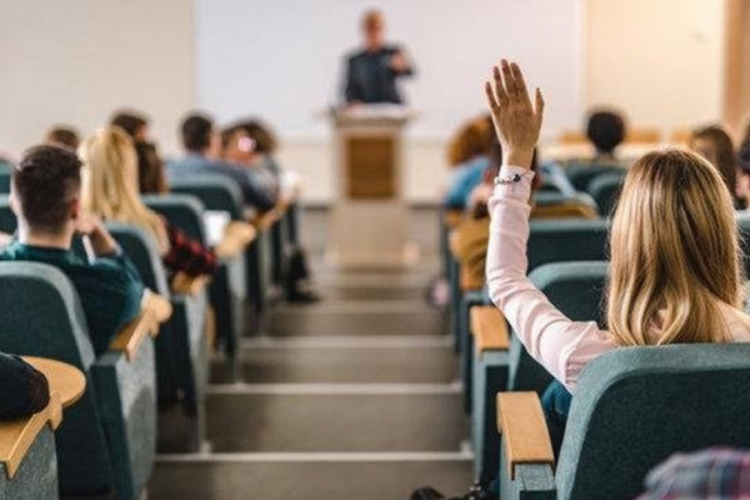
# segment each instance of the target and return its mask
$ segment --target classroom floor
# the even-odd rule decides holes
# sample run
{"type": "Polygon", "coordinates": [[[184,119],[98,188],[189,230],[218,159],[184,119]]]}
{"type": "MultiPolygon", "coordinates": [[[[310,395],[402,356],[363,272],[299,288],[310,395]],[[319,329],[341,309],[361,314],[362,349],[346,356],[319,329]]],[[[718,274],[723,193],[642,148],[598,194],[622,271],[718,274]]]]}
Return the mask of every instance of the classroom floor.
{"type": "Polygon", "coordinates": [[[430,485],[453,495],[465,491],[471,480],[472,455],[466,444],[468,424],[461,410],[457,368],[443,313],[427,306],[423,299],[424,288],[437,271],[437,215],[433,210],[421,209],[413,211],[414,236],[423,248],[423,258],[418,267],[402,273],[338,272],[326,266],[320,258],[326,238],[326,212],[318,209],[304,212],[302,239],[311,255],[317,288],[326,300],[313,306],[276,305],[267,313],[265,336],[243,339],[241,371],[242,383],[232,383],[229,372],[221,362],[214,363],[207,403],[207,431],[210,453],[160,456],[149,491],[149,499],[298,500],[402,500],[416,487],[430,485]]]}

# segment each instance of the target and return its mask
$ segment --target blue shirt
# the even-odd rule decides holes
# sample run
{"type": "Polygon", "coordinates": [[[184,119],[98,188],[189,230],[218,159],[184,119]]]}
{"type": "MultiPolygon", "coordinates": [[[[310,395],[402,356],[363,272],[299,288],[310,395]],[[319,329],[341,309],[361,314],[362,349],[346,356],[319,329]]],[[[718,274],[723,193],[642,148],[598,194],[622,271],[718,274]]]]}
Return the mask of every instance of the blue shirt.
{"type": "Polygon", "coordinates": [[[275,203],[273,196],[262,187],[255,184],[249,176],[241,169],[220,161],[216,161],[195,153],[190,153],[178,160],[172,160],[167,163],[168,180],[172,181],[198,175],[223,175],[235,181],[242,191],[244,202],[262,212],[268,211],[274,207],[275,203]]]}
{"type": "Polygon", "coordinates": [[[485,170],[490,167],[490,159],[486,156],[478,156],[462,164],[458,165],[451,179],[447,195],[446,194],[445,205],[449,208],[463,209],[466,205],[470,194],[482,181],[485,170]]]}

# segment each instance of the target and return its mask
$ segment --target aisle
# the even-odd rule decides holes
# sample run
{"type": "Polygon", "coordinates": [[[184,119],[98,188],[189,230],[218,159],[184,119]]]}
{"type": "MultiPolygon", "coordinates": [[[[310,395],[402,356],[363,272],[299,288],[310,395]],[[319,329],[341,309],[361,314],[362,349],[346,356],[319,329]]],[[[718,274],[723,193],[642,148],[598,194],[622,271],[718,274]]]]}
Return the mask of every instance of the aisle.
{"type": "Polygon", "coordinates": [[[278,306],[270,313],[267,337],[245,339],[242,348],[242,384],[229,383],[228,372],[215,364],[208,399],[208,435],[213,451],[200,455],[160,457],[150,491],[151,498],[189,500],[197,499],[326,500],[398,500],[408,498],[409,491],[426,483],[451,492],[462,492],[470,482],[471,454],[465,450],[466,420],[462,413],[455,359],[448,337],[443,335],[445,322],[440,313],[426,306],[420,296],[434,265],[404,274],[334,273],[316,265],[319,285],[327,300],[311,307],[278,306]]]}

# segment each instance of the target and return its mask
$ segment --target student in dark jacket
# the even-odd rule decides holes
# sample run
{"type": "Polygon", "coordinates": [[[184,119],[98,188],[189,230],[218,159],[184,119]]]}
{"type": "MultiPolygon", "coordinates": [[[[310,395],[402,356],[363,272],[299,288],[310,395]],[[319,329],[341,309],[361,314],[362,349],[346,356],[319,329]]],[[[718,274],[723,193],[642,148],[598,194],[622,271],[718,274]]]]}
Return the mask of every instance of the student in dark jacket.
{"type": "Polygon", "coordinates": [[[30,261],[50,264],[62,270],[71,280],[80,299],[96,355],[106,351],[116,333],[140,314],[141,303],[145,290],[136,269],[98,218],[83,213],[81,207],[81,161],[75,153],[60,147],[47,145],[34,147],[27,151],[12,173],[11,205],[18,218],[18,239],[0,253],[0,261],[30,261]],[[72,241],[76,232],[87,239],[92,254],[88,262],[72,251],[72,241]]]}
{"type": "Polygon", "coordinates": [[[49,404],[49,389],[47,380],[43,374],[24,361],[19,357],[0,353],[0,420],[5,420],[21,418],[39,412],[49,404]]]}

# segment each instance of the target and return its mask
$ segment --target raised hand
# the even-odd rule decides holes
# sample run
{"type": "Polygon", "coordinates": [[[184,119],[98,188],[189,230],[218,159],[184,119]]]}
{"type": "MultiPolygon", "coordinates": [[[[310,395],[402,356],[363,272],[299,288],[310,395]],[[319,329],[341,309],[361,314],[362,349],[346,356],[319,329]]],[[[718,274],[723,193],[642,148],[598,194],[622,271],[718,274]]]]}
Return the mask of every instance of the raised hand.
{"type": "Polygon", "coordinates": [[[533,156],[533,151],[538,141],[543,117],[544,101],[541,92],[537,87],[535,94],[535,104],[532,105],[523,75],[518,65],[503,59],[501,63],[501,69],[496,66],[493,68],[494,88],[490,81],[485,82],[485,88],[497,135],[503,148],[503,164],[521,167],[530,168],[533,156]]]}

